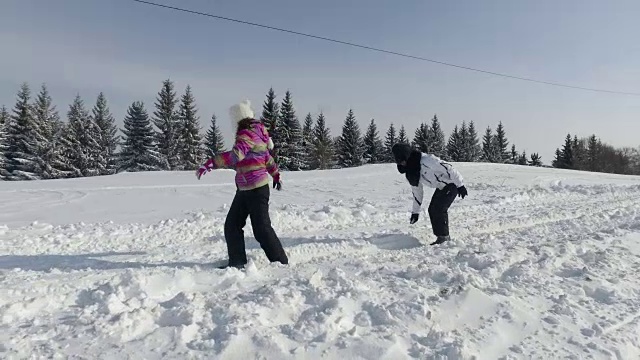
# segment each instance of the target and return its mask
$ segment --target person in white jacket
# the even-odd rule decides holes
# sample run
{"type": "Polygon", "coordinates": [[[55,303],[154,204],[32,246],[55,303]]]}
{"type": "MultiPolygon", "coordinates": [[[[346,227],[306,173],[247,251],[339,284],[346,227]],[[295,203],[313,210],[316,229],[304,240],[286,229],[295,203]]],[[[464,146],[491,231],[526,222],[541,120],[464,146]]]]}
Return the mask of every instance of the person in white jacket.
{"type": "Polygon", "coordinates": [[[399,172],[405,175],[412,188],[413,198],[413,206],[410,224],[415,224],[418,220],[423,201],[424,193],[423,186],[435,188],[428,210],[434,235],[438,238],[431,245],[440,244],[449,240],[448,210],[457,195],[463,199],[467,194],[462,175],[450,164],[433,155],[424,153],[412,148],[409,144],[399,143],[392,146],[392,151],[399,172]]]}

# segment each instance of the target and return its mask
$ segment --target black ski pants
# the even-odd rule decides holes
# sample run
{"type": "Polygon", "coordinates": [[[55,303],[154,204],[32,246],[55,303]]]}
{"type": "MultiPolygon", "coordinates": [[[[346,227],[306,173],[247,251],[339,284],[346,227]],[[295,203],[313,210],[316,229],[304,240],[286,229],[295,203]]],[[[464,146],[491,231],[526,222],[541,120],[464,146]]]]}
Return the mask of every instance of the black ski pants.
{"type": "Polygon", "coordinates": [[[448,211],[449,208],[454,201],[458,193],[456,186],[452,184],[448,184],[443,190],[437,189],[435,190],[428,209],[434,235],[439,236],[449,236],[448,211]]]}
{"type": "Polygon", "coordinates": [[[243,229],[246,224],[247,217],[250,217],[254,235],[270,262],[274,262],[278,261],[284,264],[288,264],[288,259],[280,241],[272,227],[269,214],[269,202],[270,190],[268,185],[256,189],[243,191],[238,190],[232,203],[225,222],[224,231],[228,252],[229,262],[229,266],[236,266],[245,265],[247,261],[243,229]]]}

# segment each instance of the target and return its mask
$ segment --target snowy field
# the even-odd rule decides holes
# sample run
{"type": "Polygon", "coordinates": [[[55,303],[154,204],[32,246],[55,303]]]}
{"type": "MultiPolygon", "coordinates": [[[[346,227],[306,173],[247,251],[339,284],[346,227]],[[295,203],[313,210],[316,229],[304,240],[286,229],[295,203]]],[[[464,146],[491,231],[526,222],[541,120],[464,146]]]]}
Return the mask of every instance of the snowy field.
{"type": "Polygon", "coordinates": [[[108,177],[0,184],[0,359],[368,359],[640,359],[640,178],[504,165],[457,164],[467,183],[470,197],[455,202],[449,215],[455,241],[436,248],[426,244],[433,240],[426,213],[417,224],[409,226],[410,187],[392,165],[368,166],[356,169],[283,174],[283,192],[272,192],[271,218],[290,258],[290,266],[270,264],[246,227],[250,263],[246,271],[214,269],[227,259],[222,226],[235,189],[231,171],[210,172],[198,182],[192,172],[123,174],[108,177]]]}

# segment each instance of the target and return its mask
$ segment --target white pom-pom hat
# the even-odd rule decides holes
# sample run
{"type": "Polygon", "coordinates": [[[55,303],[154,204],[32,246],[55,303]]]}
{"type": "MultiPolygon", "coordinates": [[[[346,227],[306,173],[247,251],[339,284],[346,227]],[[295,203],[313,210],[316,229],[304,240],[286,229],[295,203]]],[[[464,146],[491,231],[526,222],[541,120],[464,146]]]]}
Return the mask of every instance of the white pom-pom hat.
{"type": "MultiPolygon", "coordinates": [[[[241,102],[232,106],[229,111],[231,119],[231,123],[234,133],[237,132],[238,124],[241,121],[248,118],[253,120],[255,117],[254,111],[251,108],[251,104],[249,100],[245,100],[241,102]]],[[[271,138],[269,136],[268,143],[268,149],[271,150],[274,148],[274,144],[271,138]]]]}
{"type": "Polygon", "coordinates": [[[249,100],[245,100],[241,102],[232,106],[229,111],[233,127],[236,128],[238,123],[243,120],[249,118],[254,119],[254,113],[251,108],[251,104],[249,100]]]}

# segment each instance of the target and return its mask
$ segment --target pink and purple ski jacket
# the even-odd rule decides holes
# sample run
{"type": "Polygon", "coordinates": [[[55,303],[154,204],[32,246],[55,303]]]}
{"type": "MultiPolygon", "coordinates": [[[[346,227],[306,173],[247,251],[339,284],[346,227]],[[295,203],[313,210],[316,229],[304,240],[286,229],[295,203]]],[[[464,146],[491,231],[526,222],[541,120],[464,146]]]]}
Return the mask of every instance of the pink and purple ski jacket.
{"type": "Polygon", "coordinates": [[[251,124],[251,128],[238,131],[234,146],[230,151],[218,154],[214,157],[209,159],[204,165],[208,170],[225,168],[230,169],[235,169],[236,173],[235,180],[238,189],[242,191],[252,190],[269,184],[269,174],[273,177],[275,181],[279,181],[279,171],[274,159],[269,153],[269,149],[271,142],[267,131],[263,124],[258,120],[254,120],[251,124]]]}

